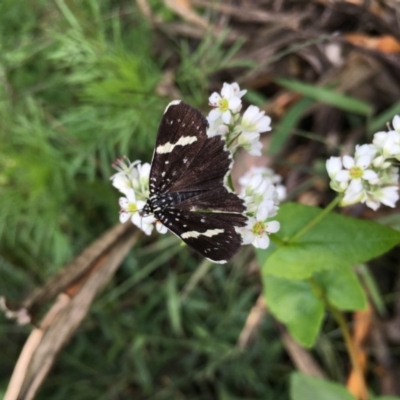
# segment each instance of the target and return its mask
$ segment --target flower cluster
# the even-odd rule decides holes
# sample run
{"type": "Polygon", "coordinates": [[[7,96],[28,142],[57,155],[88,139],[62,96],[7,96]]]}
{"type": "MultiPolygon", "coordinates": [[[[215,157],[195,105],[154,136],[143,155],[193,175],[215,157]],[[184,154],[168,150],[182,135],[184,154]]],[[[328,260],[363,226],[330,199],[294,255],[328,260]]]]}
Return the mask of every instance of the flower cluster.
{"type": "Polygon", "coordinates": [[[359,202],[364,203],[369,207],[374,210],[378,209],[381,203],[390,207],[394,207],[399,198],[398,189],[398,181],[399,179],[398,168],[393,166],[393,159],[400,161],[400,116],[395,116],[392,122],[392,128],[387,132],[379,132],[375,133],[372,144],[367,144],[356,146],[354,157],[349,156],[337,157],[332,157],[325,162],[328,174],[331,179],[330,185],[332,189],[342,194],[341,206],[351,205],[359,202]]]}
{"type": "Polygon", "coordinates": [[[250,105],[242,115],[240,113],[242,106],[241,98],[246,92],[246,90],[241,90],[237,83],[228,84],[224,82],[221,94],[214,92],[209,99],[209,103],[213,108],[207,117],[209,123],[208,136],[220,135],[224,137],[228,147],[233,154],[236,150],[238,146],[242,147],[251,154],[257,156],[261,155],[262,145],[260,141],[260,133],[271,130],[271,121],[270,117],[264,115],[264,112],[254,105],[250,105]]]}
{"type": "Polygon", "coordinates": [[[280,225],[278,221],[268,220],[277,214],[279,201],[284,199],[286,195],[286,190],[284,186],[280,185],[281,177],[275,174],[271,169],[263,167],[254,167],[238,180],[243,189],[241,195],[245,202],[247,211],[248,221],[247,225],[239,230],[243,239],[243,244],[251,244],[256,247],[264,249],[269,246],[269,235],[276,232],[280,229],[280,225]]]}
{"type": "Polygon", "coordinates": [[[139,227],[146,235],[150,235],[153,229],[155,222],[157,230],[161,233],[167,233],[167,228],[160,223],[157,223],[153,216],[141,216],[140,211],[144,206],[149,195],[149,184],[150,164],[146,163],[143,164],[139,161],[131,162],[126,158],[117,159],[113,166],[118,172],[111,177],[112,183],[124,196],[119,198],[120,212],[120,222],[124,223],[130,219],[132,223],[139,227]]]}
{"type": "MultiPolygon", "coordinates": [[[[270,124],[271,120],[258,107],[250,105],[241,116],[242,102],[241,98],[247,91],[241,90],[237,83],[228,84],[224,83],[221,93],[213,93],[208,100],[213,108],[207,117],[209,124],[208,136],[221,135],[233,154],[240,145],[254,155],[261,155],[260,133],[271,130],[270,124]]],[[[245,244],[252,243],[255,247],[267,248],[269,244],[269,234],[277,232],[280,227],[278,222],[268,220],[276,215],[279,201],[285,197],[286,193],[285,189],[281,184],[281,178],[268,168],[255,167],[239,180],[243,188],[241,195],[245,202],[248,221],[247,225],[239,230],[245,244]]],[[[147,163],[141,164],[140,161],[131,162],[126,158],[116,160],[113,166],[118,172],[111,177],[112,183],[124,196],[119,198],[120,212],[120,221],[123,223],[129,220],[150,236],[155,224],[159,232],[165,233],[167,228],[150,215],[144,216],[140,212],[145,205],[149,195],[149,178],[151,166],[147,163]]]]}

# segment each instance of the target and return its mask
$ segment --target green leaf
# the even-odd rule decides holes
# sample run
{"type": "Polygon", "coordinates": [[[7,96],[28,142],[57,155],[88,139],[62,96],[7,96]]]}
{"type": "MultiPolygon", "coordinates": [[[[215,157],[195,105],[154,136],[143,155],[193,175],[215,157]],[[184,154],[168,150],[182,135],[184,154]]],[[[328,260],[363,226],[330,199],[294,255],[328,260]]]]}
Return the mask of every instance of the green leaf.
{"type": "Polygon", "coordinates": [[[278,84],[291,90],[300,93],[309,98],[338,108],[348,112],[364,115],[368,115],[371,114],[371,106],[367,103],[353,97],[336,92],[332,89],[320,87],[293,80],[280,78],[275,80],[278,84]]]}
{"type": "Polygon", "coordinates": [[[374,397],[373,400],[400,400],[400,397],[388,396],[385,396],[381,397],[374,397]]]}
{"type": "Polygon", "coordinates": [[[320,329],[324,314],[324,306],[323,302],[314,292],[310,283],[306,281],[299,281],[284,279],[267,274],[263,274],[263,283],[266,301],[271,311],[275,316],[279,320],[286,325],[290,333],[298,342],[304,346],[309,347],[313,345],[320,329]]]}
{"type": "Polygon", "coordinates": [[[354,271],[351,268],[343,267],[334,271],[330,270],[317,273],[314,277],[315,281],[320,285],[324,293],[330,304],[341,310],[356,310],[365,309],[367,303],[365,293],[354,271]]]}
{"type": "Polygon", "coordinates": [[[310,277],[318,271],[327,270],[340,271],[347,267],[367,261],[384,253],[400,242],[400,233],[394,230],[371,221],[362,220],[332,213],[328,215],[295,241],[290,242],[290,238],[294,237],[299,231],[318,216],[322,210],[318,208],[291,203],[287,203],[281,206],[277,219],[281,225],[281,230],[270,238],[275,242],[266,250],[258,250],[257,255],[263,272],[274,275],[291,279],[304,279],[310,277]]]}
{"type": "Polygon", "coordinates": [[[325,400],[355,400],[355,398],[350,394],[346,388],[338,384],[321,379],[297,373],[291,374],[290,391],[291,400],[308,400],[312,399],[325,400]]]}

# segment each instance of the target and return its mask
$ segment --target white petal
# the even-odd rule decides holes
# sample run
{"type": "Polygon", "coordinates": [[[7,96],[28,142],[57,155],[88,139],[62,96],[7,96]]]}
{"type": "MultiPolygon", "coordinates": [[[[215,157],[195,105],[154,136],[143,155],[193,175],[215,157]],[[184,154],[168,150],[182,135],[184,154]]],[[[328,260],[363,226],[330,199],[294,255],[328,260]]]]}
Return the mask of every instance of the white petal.
{"type": "Polygon", "coordinates": [[[362,179],[366,180],[373,184],[377,184],[379,181],[379,177],[377,173],[375,171],[371,170],[365,170],[362,176],[362,179]]]}
{"type": "Polygon", "coordinates": [[[129,203],[129,202],[125,197],[121,197],[120,199],[119,197],[119,204],[121,208],[125,210],[127,207],[129,203]]]}
{"type": "MultiPolygon", "coordinates": [[[[344,196],[341,202],[341,205],[344,206],[355,204],[361,201],[365,195],[363,191],[358,190],[354,190],[354,188],[351,188],[351,184],[350,184],[346,191],[344,196]]],[[[350,182],[353,183],[354,181],[350,182]]]]}
{"type": "Polygon", "coordinates": [[[396,202],[398,201],[399,197],[398,189],[397,185],[392,187],[386,187],[381,189],[382,195],[381,193],[380,200],[381,202],[386,205],[393,208],[396,206],[396,202]]]}
{"type": "Polygon", "coordinates": [[[379,208],[380,204],[381,203],[377,200],[372,198],[368,198],[366,201],[366,205],[370,208],[375,211],[379,208]]]}
{"type": "Polygon", "coordinates": [[[236,113],[240,111],[242,106],[242,103],[240,98],[236,97],[231,97],[233,98],[229,99],[228,104],[229,109],[234,113],[236,113]]]}
{"type": "Polygon", "coordinates": [[[370,166],[371,162],[371,157],[366,155],[362,155],[364,156],[360,156],[357,160],[356,165],[364,169],[365,169],[370,166]]]}
{"type": "Polygon", "coordinates": [[[136,203],[136,195],[134,190],[132,189],[130,189],[126,191],[126,194],[125,192],[127,198],[130,203],[136,203]]]}
{"type": "Polygon", "coordinates": [[[129,220],[130,216],[130,214],[126,212],[121,212],[119,215],[119,219],[121,223],[124,223],[129,220]]]}
{"type": "Polygon", "coordinates": [[[354,158],[347,155],[346,155],[344,156],[343,157],[343,164],[346,169],[349,169],[355,165],[355,163],[354,158]]]}
{"type": "Polygon", "coordinates": [[[226,83],[223,83],[223,86],[221,92],[222,97],[225,98],[229,99],[233,94],[233,89],[230,84],[226,83]]]}
{"type": "Polygon", "coordinates": [[[256,142],[258,141],[260,136],[258,132],[251,131],[253,132],[248,131],[244,131],[239,137],[238,141],[240,142],[238,143],[244,143],[251,144],[252,142],[256,142]]]}
{"type": "Polygon", "coordinates": [[[400,133],[400,116],[398,115],[396,115],[393,119],[392,123],[393,127],[396,131],[400,133]]]}
{"type": "Polygon", "coordinates": [[[221,112],[217,109],[212,109],[209,113],[207,117],[207,119],[209,122],[211,124],[221,118],[221,112]]]}
{"type": "Polygon", "coordinates": [[[264,235],[261,237],[256,237],[253,243],[254,247],[258,248],[265,249],[269,246],[270,239],[269,239],[268,235],[264,235]]]}
{"type": "Polygon", "coordinates": [[[336,157],[332,156],[326,161],[326,167],[328,174],[331,178],[335,177],[335,176],[342,168],[342,163],[340,157],[336,157]]]}
{"type": "Polygon", "coordinates": [[[380,148],[382,148],[387,137],[387,132],[386,132],[381,131],[374,134],[373,143],[376,146],[380,148]]]}
{"type": "Polygon", "coordinates": [[[266,202],[264,202],[260,204],[257,210],[257,212],[256,217],[257,221],[265,221],[268,217],[270,208],[271,208],[269,204],[266,202]]]}
{"type": "Polygon", "coordinates": [[[278,232],[280,228],[280,223],[277,221],[269,221],[267,225],[267,231],[269,234],[278,232]]]}
{"type": "Polygon", "coordinates": [[[249,217],[248,220],[246,227],[240,229],[240,233],[242,237],[242,240],[243,244],[248,244],[252,243],[255,237],[252,231],[252,228],[256,222],[255,218],[249,217]]]}
{"type": "Polygon", "coordinates": [[[144,164],[140,166],[139,170],[140,180],[143,181],[148,180],[149,178],[151,167],[152,166],[148,163],[144,163],[144,164]]]}
{"type": "Polygon", "coordinates": [[[259,121],[257,124],[257,128],[260,133],[270,131],[271,129],[270,122],[271,124],[271,118],[267,116],[263,116],[259,121]]]}
{"type": "Polygon", "coordinates": [[[217,107],[221,99],[221,95],[216,92],[213,92],[209,98],[209,102],[213,107],[217,107]]]}
{"type": "Polygon", "coordinates": [[[112,178],[112,185],[123,193],[125,194],[127,190],[131,188],[130,180],[128,178],[124,173],[117,173],[119,174],[115,174],[112,178]]]}
{"type": "Polygon", "coordinates": [[[142,218],[138,212],[131,214],[131,219],[132,223],[141,229],[142,229],[143,221],[142,223],[143,216],[142,218]]]}
{"type": "Polygon", "coordinates": [[[261,156],[262,154],[262,147],[263,147],[261,142],[259,141],[255,142],[253,142],[251,143],[251,147],[249,151],[249,154],[255,156],[261,156]]]}
{"type": "Polygon", "coordinates": [[[381,155],[379,156],[377,156],[374,160],[373,158],[372,164],[374,167],[379,168],[383,167],[383,166],[385,162],[385,158],[381,155]]]}
{"type": "Polygon", "coordinates": [[[357,159],[358,158],[365,155],[371,158],[373,158],[375,155],[377,151],[377,147],[372,144],[364,144],[362,145],[356,145],[355,155],[357,159]]]}
{"type": "Polygon", "coordinates": [[[334,179],[338,182],[345,182],[349,181],[350,177],[349,171],[345,170],[340,170],[336,175],[334,179]]]}
{"type": "Polygon", "coordinates": [[[256,118],[259,112],[259,108],[253,105],[250,105],[246,110],[243,115],[243,120],[247,120],[251,122],[256,118]]]}
{"type": "Polygon", "coordinates": [[[361,179],[352,179],[350,182],[349,187],[348,185],[347,191],[352,192],[361,192],[363,189],[362,183],[361,179]]]}
{"type": "Polygon", "coordinates": [[[152,224],[143,224],[142,227],[143,232],[147,235],[150,236],[154,227],[154,225],[152,224]]]}
{"type": "Polygon", "coordinates": [[[161,222],[157,222],[156,224],[156,228],[157,230],[160,234],[164,234],[167,233],[168,230],[166,226],[164,226],[161,222]]]}
{"type": "Polygon", "coordinates": [[[225,124],[229,124],[231,120],[232,116],[231,112],[228,110],[222,113],[222,122],[225,124]]]}

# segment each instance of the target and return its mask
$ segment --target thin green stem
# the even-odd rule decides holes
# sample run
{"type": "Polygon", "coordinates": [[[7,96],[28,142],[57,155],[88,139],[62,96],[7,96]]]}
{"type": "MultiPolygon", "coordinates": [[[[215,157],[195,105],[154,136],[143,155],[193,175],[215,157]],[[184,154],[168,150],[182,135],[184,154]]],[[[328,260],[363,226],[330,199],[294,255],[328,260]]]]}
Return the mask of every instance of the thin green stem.
{"type": "Polygon", "coordinates": [[[285,245],[287,243],[277,235],[275,234],[271,234],[270,237],[271,241],[275,243],[276,245],[281,246],[285,245]]]}
{"type": "Polygon", "coordinates": [[[229,187],[230,187],[231,190],[234,190],[233,182],[232,177],[229,173],[228,178],[228,182],[227,182],[229,187]]]}
{"type": "Polygon", "coordinates": [[[298,232],[291,238],[290,237],[289,242],[293,242],[299,238],[307,232],[318,223],[327,215],[328,215],[333,208],[341,201],[342,197],[343,196],[339,195],[334,199],[333,199],[329,205],[324,209],[312,220],[298,232]]]}
{"type": "Polygon", "coordinates": [[[359,381],[362,385],[362,389],[366,397],[368,394],[367,387],[362,369],[359,363],[358,352],[353,340],[346,320],[342,312],[337,308],[330,303],[325,294],[322,287],[318,283],[315,279],[311,278],[310,277],[309,282],[313,288],[317,296],[321,298],[326,308],[332,315],[338,325],[344,339],[347,351],[349,355],[352,367],[359,377],[359,381]]]}
{"type": "Polygon", "coordinates": [[[358,376],[360,382],[362,386],[362,391],[365,399],[368,395],[368,391],[364,375],[361,367],[358,360],[358,352],[353,340],[352,340],[349,328],[347,323],[342,313],[336,308],[328,303],[327,304],[327,308],[331,313],[338,325],[342,333],[348,353],[349,354],[353,370],[355,371],[358,376]]]}

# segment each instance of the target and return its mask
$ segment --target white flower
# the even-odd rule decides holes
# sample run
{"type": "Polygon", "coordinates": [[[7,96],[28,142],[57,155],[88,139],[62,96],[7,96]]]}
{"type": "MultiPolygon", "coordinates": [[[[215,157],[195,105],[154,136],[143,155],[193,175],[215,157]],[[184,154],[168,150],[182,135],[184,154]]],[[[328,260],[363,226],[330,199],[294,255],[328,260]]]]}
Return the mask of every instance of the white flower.
{"type": "Polygon", "coordinates": [[[392,166],[393,158],[400,160],[400,116],[394,116],[392,124],[394,129],[387,132],[380,131],[374,134],[373,143],[356,146],[354,158],[346,155],[341,159],[338,157],[331,157],[326,163],[326,167],[331,180],[330,185],[335,191],[343,193],[340,205],[344,206],[355,204],[359,202],[364,203],[373,210],[377,210],[381,204],[394,208],[399,198],[398,187],[399,174],[398,168],[392,166]]]}
{"type": "Polygon", "coordinates": [[[125,157],[124,158],[115,160],[113,167],[119,171],[111,177],[112,183],[118,190],[125,194],[128,190],[133,189],[140,200],[144,200],[148,198],[149,194],[149,176],[151,167],[149,163],[145,163],[141,166],[141,161],[138,160],[132,163],[125,157]]]}
{"type": "Polygon", "coordinates": [[[340,157],[336,157],[332,156],[326,161],[326,167],[328,174],[331,179],[336,180],[336,176],[343,168],[342,162],[340,157]]]}
{"type": "Polygon", "coordinates": [[[150,163],[145,163],[141,165],[139,163],[136,168],[132,172],[133,177],[132,178],[132,186],[135,191],[137,195],[140,199],[147,199],[149,195],[149,178],[151,167],[150,163]]]}
{"type": "Polygon", "coordinates": [[[386,173],[383,179],[384,183],[388,184],[389,185],[398,185],[399,181],[399,170],[397,166],[395,167],[391,167],[385,170],[385,174],[386,173]]]}
{"type": "MultiPolygon", "coordinates": [[[[388,132],[378,132],[374,134],[373,144],[380,150],[385,158],[389,158],[394,157],[400,160],[400,132],[396,130],[392,130],[388,132]]],[[[397,125],[397,119],[396,121],[396,127],[397,125]]]]}
{"type": "Polygon", "coordinates": [[[223,123],[221,118],[220,116],[215,114],[215,113],[210,112],[210,114],[206,117],[209,124],[209,126],[207,130],[207,133],[208,137],[211,137],[219,135],[225,137],[229,130],[228,126],[223,123]]]}
{"type": "Polygon", "coordinates": [[[264,132],[272,130],[270,124],[271,122],[271,117],[265,116],[265,112],[260,110],[258,107],[251,105],[247,109],[243,115],[240,125],[238,129],[242,132],[242,135],[249,135],[255,133],[259,133],[257,134],[264,132]]]}
{"type": "Polygon", "coordinates": [[[209,117],[214,121],[220,118],[224,124],[229,124],[232,118],[232,114],[238,113],[241,109],[242,105],[241,98],[246,92],[246,90],[240,91],[239,85],[235,83],[230,84],[224,83],[221,91],[221,95],[215,91],[209,98],[209,102],[211,106],[216,107],[209,113],[209,117]]]}
{"type": "Polygon", "coordinates": [[[274,172],[271,168],[265,167],[253,166],[252,168],[241,177],[239,179],[239,183],[243,186],[247,186],[252,178],[257,175],[261,175],[264,179],[269,181],[274,184],[280,183],[282,181],[282,177],[274,172]]]}
{"type": "Polygon", "coordinates": [[[153,223],[155,222],[155,218],[152,216],[146,216],[142,217],[140,214],[140,210],[144,207],[145,203],[144,201],[136,200],[136,195],[133,189],[126,190],[126,197],[121,197],[119,200],[119,204],[121,208],[120,215],[120,222],[124,223],[130,219],[131,219],[132,223],[139,227],[146,235],[150,235],[153,229],[153,223]]]}
{"type": "Polygon", "coordinates": [[[242,147],[252,155],[257,156],[261,156],[262,154],[261,150],[262,148],[262,144],[259,139],[260,139],[260,137],[259,133],[253,132],[254,133],[241,134],[238,138],[238,145],[242,147]]]}
{"type": "Polygon", "coordinates": [[[326,162],[326,167],[329,177],[331,178],[330,185],[332,189],[340,193],[344,192],[347,188],[348,184],[347,180],[339,181],[337,180],[337,176],[343,169],[343,165],[340,157],[335,157],[331,156],[326,162]]]}
{"type": "Polygon", "coordinates": [[[389,187],[380,188],[373,192],[373,196],[382,203],[387,206],[394,208],[399,198],[399,195],[398,190],[399,190],[398,186],[387,186],[389,187]]]}
{"type": "Polygon", "coordinates": [[[261,154],[262,145],[260,141],[260,133],[265,132],[271,130],[270,122],[271,122],[270,117],[264,115],[264,112],[257,107],[252,105],[247,108],[244,114],[239,125],[235,128],[235,132],[239,133],[238,136],[238,145],[241,146],[251,154],[256,156],[260,156],[261,154]]]}
{"type": "Polygon", "coordinates": [[[110,177],[112,181],[113,186],[117,188],[120,192],[124,193],[128,190],[132,188],[132,179],[135,173],[135,169],[136,165],[140,163],[140,159],[132,163],[125,156],[122,158],[117,160],[112,164],[113,168],[117,169],[118,172],[110,177]]]}
{"type": "Polygon", "coordinates": [[[265,167],[253,167],[245,174],[239,179],[239,184],[244,188],[250,185],[252,180],[256,175],[261,177],[255,179],[260,179],[275,186],[278,202],[282,202],[286,197],[286,187],[281,184],[282,180],[282,177],[274,172],[271,168],[265,167]]]}
{"type": "Polygon", "coordinates": [[[240,113],[242,106],[241,98],[247,91],[241,90],[237,83],[227,84],[225,82],[221,91],[221,95],[215,92],[210,96],[209,101],[214,108],[207,117],[209,125],[207,132],[208,137],[219,135],[224,137],[226,141],[228,149],[234,154],[237,148],[241,146],[252,155],[261,156],[262,145],[260,141],[260,133],[271,130],[271,121],[270,117],[264,115],[265,113],[255,106],[249,106],[242,117],[240,113]]]}
{"type": "Polygon", "coordinates": [[[380,206],[381,202],[382,203],[387,206],[394,208],[399,198],[398,190],[398,186],[390,186],[382,188],[378,188],[375,190],[366,194],[366,200],[365,202],[367,206],[376,211],[380,206]]]}
{"type": "Polygon", "coordinates": [[[355,159],[347,155],[343,156],[343,165],[345,169],[340,171],[336,175],[336,180],[339,182],[345,182],[351,180],[359,180],[363,179],[373,184],[378,182],[379,178],[377,173],[371,169],[367,169],[371,164],[371,158],[367,155],[363,155],[355,159]]]}
{"type": "Polygon", "coordinates": [[[339,172],[341,172],[343,168],[343,165],[340,157],[336,157],[332,156],[326,161],[326,167],[328,174],[331,179],[330,185],[332,189],[338,192],[342,192],[346,189],[348,185],[345,181],[344,184],[339,183],[336,178],[339,172]]]}
{"type": "Polygon", "coordinates": [[[375,168],[382,170],[389,168],[391,166],[391,162],[389,161],[387,161],[386,157],[382,155],[379,155],[373,159],[372,164],[375,168]]]}
{"type": "Polygon", "coordinates": [[[361,180],[357,179],[358,180],[352,180],[344,193],[344,196],[340,203],[342,206],[346,206],[358,203],[359,202],[365,202],[366,198],[366,192],[362,185],[361,180]]]}
{"type": "Polygon", "coordinates": [[[355,150],[355,159],[357,159],[363,156],[366,156],[372,160],[375,156],[377,152],[377,149],[375,145],[371,144],[364,144],[362,145],[356,145],[355,150]]]}
{"type": "Polygon", "coordinates": [[[260,204],[266,201],[272,201],[274,206],[270,211],[270,216],[276,215],[278,208],[278,203],[279,203],[277,190],[273,184],[267,179],[263,178],[262,174],[257,174],[252,177],[249,181],[247,185],[243,187],[241,195],[244,199],[246,206],[247,212],[251,214],[256,212],[260,204]]]}
{"type": "Polygon", "coordinates": [[[274,207],[273,201],[265,201],[259,205],[258,211],[255,217],[250,217],[246,226],[241,229],[243,244],[251,244],[257,248],[266,249],[269,245],[270,240],[269,235],[276,232],[280,229],[280,225],[278,221],[267,221],[267,218],[270,217],[270,211],[272,211],[274,207]]]}

